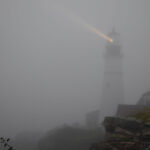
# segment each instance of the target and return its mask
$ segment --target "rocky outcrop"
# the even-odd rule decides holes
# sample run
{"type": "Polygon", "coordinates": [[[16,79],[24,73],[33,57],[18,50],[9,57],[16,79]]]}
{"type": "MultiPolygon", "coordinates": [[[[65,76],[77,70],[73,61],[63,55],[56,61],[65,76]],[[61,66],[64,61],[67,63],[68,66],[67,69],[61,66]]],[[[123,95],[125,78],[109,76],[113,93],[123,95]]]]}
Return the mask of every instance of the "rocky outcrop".
{"type": "Polygon", "coordinates": [[[142,122],[134,119],[119,118],[115,117],[105,117],[103,124],[105,128],[106,132],[110,132],[110,133],[114,132],[117,127],[119,127],[123,129],[125,129],[132,132],[136,132],[140,131],[143,127],[143,126],[142,122]]]}
{"type": "Polygon", "coordinates": [[[149,150],[150,146],[150,125],[134,119],[128,119],[113,117],[106,117],[104,120],[103,124],[105,128],[106,131],[105,140],[98,143],[93,143],[90,148],[90,150],[149,150]]]}

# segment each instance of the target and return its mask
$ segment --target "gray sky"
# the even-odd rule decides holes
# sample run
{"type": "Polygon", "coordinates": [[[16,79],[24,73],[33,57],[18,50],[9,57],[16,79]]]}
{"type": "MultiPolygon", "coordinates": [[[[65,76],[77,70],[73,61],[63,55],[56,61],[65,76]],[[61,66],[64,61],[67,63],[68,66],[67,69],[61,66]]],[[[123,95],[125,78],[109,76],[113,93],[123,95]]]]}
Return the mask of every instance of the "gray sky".
{"type": "Polygon", "coordinates": [[[1,125],[0,132],[4,135],[13,135],[23,130],[34,129],[48,129],[56,125],[60,125],[66,122],[69,123],[84,120],[84,113],[99,108],[102,87],[103,67],[104,63],[103,54],[105,50],[106,41],[75,23],[53,6],[62,5],[84,19],[85,21],[99,29],[106,34],[110,32],[114,25],[117,31],[121,33],[124,57],[124,72],[125,94],[125,103],[134,103],[140,98],[141,94],[150,89],[150,62],[149,58],[150,54],[150,12],[149,8],[150,4],[150,0],[72,0],[1,0],[0,3],[0,113],[1,125]]]}

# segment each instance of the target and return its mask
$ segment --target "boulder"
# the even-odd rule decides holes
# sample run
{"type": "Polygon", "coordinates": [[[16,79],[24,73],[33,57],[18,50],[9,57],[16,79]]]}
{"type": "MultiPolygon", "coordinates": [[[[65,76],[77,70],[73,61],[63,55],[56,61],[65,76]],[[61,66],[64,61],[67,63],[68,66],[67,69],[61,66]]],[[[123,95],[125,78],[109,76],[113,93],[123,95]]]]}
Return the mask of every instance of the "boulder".
{"type": "Polygon", "coordinates": [[[123,129],[125,129],[132,132],[138,132],[142,130],[143,126],[142,122],[134,119],[130,119],[115,117],[105,117],[103,124],[103,125],[105,128],[106,132],[108,132],[113,133],[117,127],[119,127],[123,129]]]}

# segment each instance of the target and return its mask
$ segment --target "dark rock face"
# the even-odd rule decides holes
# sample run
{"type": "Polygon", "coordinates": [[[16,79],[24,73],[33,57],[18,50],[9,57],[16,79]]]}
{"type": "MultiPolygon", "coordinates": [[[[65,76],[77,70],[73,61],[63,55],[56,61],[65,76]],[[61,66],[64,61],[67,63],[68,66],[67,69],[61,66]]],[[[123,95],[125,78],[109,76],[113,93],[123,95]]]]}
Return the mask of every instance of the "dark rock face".
{"type": "Polygon", "coordinates": [[[135,120],[130,119],[126,119],[114,117],[105,117],[103,124],[105,128],[106,132],[110,132],[110,133],[114,132],[117,127],[119,127],[133,132],[137,132],[141,130],[143,128],[142,123],[142,122],[135,120]]]}

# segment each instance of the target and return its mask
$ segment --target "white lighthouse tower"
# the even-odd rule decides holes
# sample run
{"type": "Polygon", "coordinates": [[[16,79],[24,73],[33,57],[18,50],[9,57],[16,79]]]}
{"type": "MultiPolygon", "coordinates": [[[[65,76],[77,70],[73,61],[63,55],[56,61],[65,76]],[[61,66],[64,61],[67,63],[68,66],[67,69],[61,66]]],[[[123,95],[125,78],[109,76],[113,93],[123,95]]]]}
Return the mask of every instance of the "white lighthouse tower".
{"type": "Polygon", "coordinates": [[[120,34],[115,31],[115,29],[113,29],[111,33],[108,36],[112,38],[113,42],[107,42],[106,47],[106,49],[104,57],[105,61],[104,68],[104,73],[103,82],[102,93],[100,109],[101,119],[99,120],[103,121],[104,117],[107,116],[114,116],[117,110],[118,104],[123,104],[124,98],[123,78],[123,59],[122,48],[120,40],[120,34]]]}

